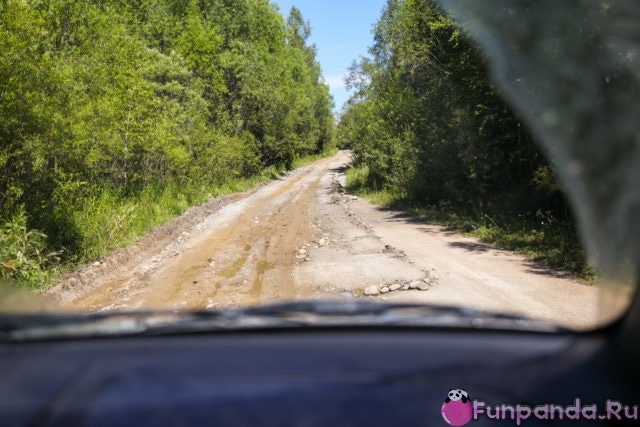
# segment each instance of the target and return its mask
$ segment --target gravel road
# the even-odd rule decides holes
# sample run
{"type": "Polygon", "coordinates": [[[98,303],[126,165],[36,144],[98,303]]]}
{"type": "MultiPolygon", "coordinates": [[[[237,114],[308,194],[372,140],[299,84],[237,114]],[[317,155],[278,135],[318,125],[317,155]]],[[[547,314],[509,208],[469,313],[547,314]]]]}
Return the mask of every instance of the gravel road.
{"type": "Polygon", "coordinates": [[[150,309],[213,309],[244,306],[291,300],[326,298],[364,298],[381,301],[460,305],[498,312],[518,314],[548,320],[577,329],[593,326],[599,314],[599,287],[580,284],[566,274],[541,267],[521,256],[497,249],[468,237],[425,224],[399,212],[382,209],[344,192],[344,169],[350,159],[350,152],[342,151],[335,156],[317,161],[245,193],[219,198],[193,208],[184,215],[152,231],[133,246],[116,251],[102,260],[67,276],[45,294],[65,309],[90,312],[150,309]]]}

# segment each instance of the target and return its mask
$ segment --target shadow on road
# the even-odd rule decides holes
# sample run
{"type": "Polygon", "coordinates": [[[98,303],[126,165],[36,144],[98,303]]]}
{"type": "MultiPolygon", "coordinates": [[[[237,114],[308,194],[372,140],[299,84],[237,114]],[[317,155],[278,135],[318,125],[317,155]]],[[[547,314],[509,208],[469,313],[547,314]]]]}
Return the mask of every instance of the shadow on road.
{"type": "Polygon", "coordinates": [[[448,243],[448,245],[455,248],[459,248],[464,249],[470,252],[479,253],[486,252],[495,248],[491,245],[479,242],[469,242],[457,241],[448,243]]]}
{"type": "Polygon", "coordinates": [[[575,277],[571,272],[557,269],[539,264],[537,262],[530,260],[525,260],[522,264],[526,267],[526,271],[535,274],[550,277],[568,279],[574,279],[575,277]]]}
{"type": "Polygon", "coordinates": [[[346,171],[348,167],[348,165],[343,165],[329,169],[329,171],[335,173],[344,174],[346,171]]]}
{"type": "Polygon", "coordinates": [[[450,230],[443,226],[427,223],[424,219],[408,213],[389,208],[380,207],[376,207],[376,211],[382,212],[389,215],[389,221],[402,223],[423,225],[425,227],[420,227],[419,230],[429,234],[434,234],[449,236],[459,235],[461,234],[450,230]]]}

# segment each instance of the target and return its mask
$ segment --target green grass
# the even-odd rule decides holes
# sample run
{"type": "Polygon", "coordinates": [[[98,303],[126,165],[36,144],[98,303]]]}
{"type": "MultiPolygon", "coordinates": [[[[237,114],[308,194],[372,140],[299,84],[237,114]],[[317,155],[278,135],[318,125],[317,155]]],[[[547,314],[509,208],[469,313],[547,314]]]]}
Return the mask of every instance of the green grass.
{"type": "Polygon", "coordinates": [[[377,188],[369,182],[369,170],[367,166],[361,166],[359,167],[349,167],[346,171],[346,188],[348,192],[360,196],[373,203],[385,207],[391,207],[396,205],[399,199],[392,192],[387,189],[377,188]]]}
{"type": "Polygon", "coordinates": [[[567,221],[555,221],[544,223],[535,220],[523,221],[519,218],[502,218],[498,222],[488,215],[480,217],[459,214],[450,205],[443,203],[437,206],[421,206],[416,200],[408,200],[403,196],[385,188],[371,188],[367,166],[351,167],[346,171],[347,181],[347,190],[377,205],[406,211],[422,219],[427,223],[442,225],[448,230],[468,234],[499,248],[513,251],[524,255],[542,265],[569,272],[578,279],[586,283],[595,283],[598,278],[596,270],[587,264],[585,254],[572,224],[567,221]]]}
{"type": "Polygon", "coordinates": [[[338,152],[338,148],[332,148],[318,154],[317,154],[300,157],[295,159],[292,164],[293,169],[296,169],[305,165],[313,162],[333,155],[338,152]]]}

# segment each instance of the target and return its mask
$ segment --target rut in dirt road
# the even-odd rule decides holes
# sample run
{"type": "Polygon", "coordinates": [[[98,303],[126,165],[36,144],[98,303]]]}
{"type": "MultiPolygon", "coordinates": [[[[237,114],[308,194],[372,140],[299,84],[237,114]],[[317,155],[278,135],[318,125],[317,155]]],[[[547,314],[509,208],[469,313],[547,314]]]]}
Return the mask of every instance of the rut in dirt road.
{"type": "Polygon", "coordinates": [[[98,311],[151,309],[209,309],[235,307],[301,299],[332,298],[369,298],[383,301],[465,306],[501,313],[517,314],[548,320],[575,328],[590,327],[598,315],[598,288],[586,286],[537,266],[524,258],[414,220],[401,213],[378,208],[363,200],[344,193],[344,170],[350,160],[350,152],[342,151],[335,156],[317,161],[246,193],[231,196],[208,210],[194,209],[188,222],[178,218],[168,231],[178,238],[166,239],[162,227],[154,232],[157,240],[117,251],[99,263],[69,276],[47,294],[67,310],[98,311]]]}
{"type": "Polygon", "coordinates": [[[112,274],[116,277],[68,302],[68,307],[83,310],[145,309],[167,308],[200,309],[257,304],[279,299],[308,296],[310,290],[303,286],[296,287],[293,278],[296,249],[312,238],[309,216],[312,200],[318,189],[320,180],[336,161],[346,163],[349,157],[348,153],[341,153],[337,158],[325,159],[291,173],[286,178],[272,182],[253,191],[204,218],[199,224],[187,233],[189,237],[169,248],[158,248],[158,253],[150,261],[139,263],[129,275],[112,274]]]}

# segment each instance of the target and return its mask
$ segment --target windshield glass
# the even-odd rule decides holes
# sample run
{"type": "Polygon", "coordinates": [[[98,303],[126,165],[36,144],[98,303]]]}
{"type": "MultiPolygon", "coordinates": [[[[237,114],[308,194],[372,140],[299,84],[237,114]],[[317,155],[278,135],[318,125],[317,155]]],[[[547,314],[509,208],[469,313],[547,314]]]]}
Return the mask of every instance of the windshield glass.
{"type": "MultiPolygon", "coordinates": [[[[637,280],[640,251],[640,26],[640,12],[634,1],[544,1],[386,0],[345,2],[290,0],[133,1],[9,0],[0,5],[0,304],[1,313],[101,313],[227,310],[286,302],[330,301],[446,307],[415,312],[409,318],[438,318],[438,325],[467,316],[466,307],[499,316],[527,317],[576,330],[589,330],[618,318],[628,305],[637,280]]],[[[354,309],[339,307],[341,323],[363,322],[354,309]]],[[[371,310],[366,304],[366,319],[398,317],[407,313],[371,310]]],[[[318,323],[337,313],[332,309],[312,318],[318,323]]]]}

